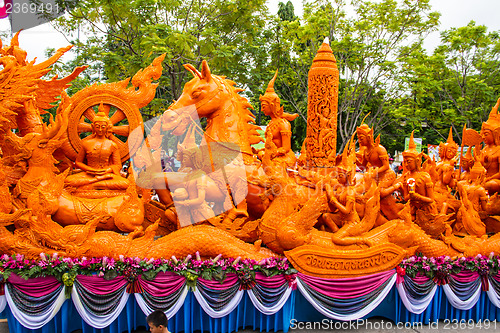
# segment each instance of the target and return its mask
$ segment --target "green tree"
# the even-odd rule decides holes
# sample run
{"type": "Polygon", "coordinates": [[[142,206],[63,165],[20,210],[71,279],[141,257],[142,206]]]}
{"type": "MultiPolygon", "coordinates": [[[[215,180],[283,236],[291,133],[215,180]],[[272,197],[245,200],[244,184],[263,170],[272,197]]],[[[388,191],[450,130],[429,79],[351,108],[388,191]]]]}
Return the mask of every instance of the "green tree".
{"type": "Polygon", "coordinates": [[[357,0],[351,2],[351,7],[343,0],[328,1],[317,0],[310,3],[304,3],[304,14],[301,20],[283,23],[282,48],[286,47],[283,53],[274,52],[273,56],[282,57],[291,56],[290,61],[285,64],[278,81],[282,86],[280,92],[290,107],[305,117],[307,105],[307,74],[317,50],[325,37],[329,37],[339,67],[341,80],[339,96],[338,133],[339,149],[343,147],[367,113],[371,112],[368,122],[379,133],[393,122],[394,118],[388,116],[397,106],[404,94],[401,83],[398,79],[401,69],[398,63],[414,48],[421,44],[423,38],[437,27],[439,14],[431,11],[429,0],[415,1],[403,1],[387,0],[376,2],[357,0]]]}
{"type": "Polygon", "coordinates": [[[261,83],[255,76],[267,62],[267,54],[265,48],[272,33],[264,29],[269,18],[265,0],[212,0],[208,1],[148,0],[125,1],[121,0],[80,0],[78,4],[67,16],[59,18],[56,23],[57,28],[72,36],[73,42],[76,46],[76,57],[72,64],[93,64],[88,79],[116,81],[135,74],[138,70],[146,66],[156,57],[165,52],[164,70],[155,100],[143,111],[146,117],[151,117],[160,112],[181,94],[184,83],[191,79],[190,74],[181,66],[188,62],[198,67],[203,59],[208,61],[214,73],[229,76],[243,87],[250,90],[261,83]]]}
{"type": "Polygon", "coordinates": [[[293,3],[291,1],[287,1],[287,3],[279,2],[278,7],[278,17],[279,17],[281,21],[289,21],[289,22],[297,20],[299,18],[295,15],[293,3]]]}
{"type": "Polygon", "coordinates": [[[416,49],[403,61],[406,75],[400,78],[406,82],[407,90],[412,92],[405,104],[399,111],[402,116],[406,116],[410,122],[417,123],[424,119],[427,126],[422,135],[430,143],[436,144],[440,141],[446,140],[450,126],[452,126],[456,142],[461,142],[462,127],[465,123],[470,128],[480,129],[481,123],[487,119],[489,112],[496,101],[500,92],[500,39],[499,32],[488,32],[486,27],[471,21],[466,27],[452,28],[441,33],[441,44],[437,47],[432,55],[428,56],[422,48],[416,49]]]}

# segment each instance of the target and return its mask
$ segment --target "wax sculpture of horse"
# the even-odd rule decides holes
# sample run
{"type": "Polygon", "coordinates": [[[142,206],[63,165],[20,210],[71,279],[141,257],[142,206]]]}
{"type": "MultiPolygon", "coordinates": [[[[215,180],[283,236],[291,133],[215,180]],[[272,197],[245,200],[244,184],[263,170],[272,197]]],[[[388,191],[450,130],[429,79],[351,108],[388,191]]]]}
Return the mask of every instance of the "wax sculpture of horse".
{"type": "MultiPolygon", "coordinates": [[[[247,175],[254,172],[258,169],[259,163],[252,151],[251,145],[263,140],[257,131],[259,127],[254,124],[255,117],[250,110],[251,106],[245,98],[239,95],[242,90],[234,87],[235,83],[223,77],[211,74],[210,69],[206,61],[202,61],[201,73],[190,64],[184,67],[193,74],[193,79],[186,84],[182,94],[162,115],[159,122],[162,131],[171,131],[175,135],[181,135],[187,133],[189,128],[193,128],[203,135],[200,147],[203,151],[204,161],[203,169],[208,175],[210,179],[207,185],[207,201],[220,202],[222,198],[232,198],[233,207],[224,204],[224,209],[229,211],[230,220],[249,214],[255,217],[261,216],[264,210],[258,194],[262,193],[262,189],[246,182],[247,175]],[[207,118],[207,125],[203,132],[197,119],[207,118]],[[229,186],[229,195],[225,193],[229,186]]],[[[173,180],[180,176],[166,174],[165,183],[170,184],[169,177],[173,180]]]]}

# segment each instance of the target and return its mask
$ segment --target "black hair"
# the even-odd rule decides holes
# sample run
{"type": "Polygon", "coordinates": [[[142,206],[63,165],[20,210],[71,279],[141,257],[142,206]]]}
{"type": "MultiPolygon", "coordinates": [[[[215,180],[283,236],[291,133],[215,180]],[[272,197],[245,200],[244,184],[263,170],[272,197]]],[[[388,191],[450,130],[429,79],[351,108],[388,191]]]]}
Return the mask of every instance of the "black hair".
{"type": "Polygon", "coordinates": [[[150,314],[146,317],[147,322],[157,327],[161,325],[162,325],[167,328],[168,323],[168,319],[164,312],[160,310],[155,310],[150,314]]]}

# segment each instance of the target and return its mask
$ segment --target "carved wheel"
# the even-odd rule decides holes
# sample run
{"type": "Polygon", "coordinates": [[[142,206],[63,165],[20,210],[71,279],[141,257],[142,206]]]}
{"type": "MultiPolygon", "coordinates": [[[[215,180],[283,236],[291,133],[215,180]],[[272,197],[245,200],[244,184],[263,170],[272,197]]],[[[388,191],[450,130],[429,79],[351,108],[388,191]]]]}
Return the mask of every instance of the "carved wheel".
{"type": "Polygon", "coordinates": [[[105,111],[113,125],[111,131],[110,139],[118,145],[122,163],[130,158],[140,145],[140,141],[128,139],[131,132],[138,127],[143,127],[143,123],[141,113],[137,107],[128,103],[121,98],[108,94],[101,94],[89,96],[77,102],[73,105],[69,115],[67,132],[69,144],[62,147],[67,157],[74,161],[82,147],[82,140],[92,134],[92,129],[91,124],[98,111],[99,106],[102,102],[105,111]]]}

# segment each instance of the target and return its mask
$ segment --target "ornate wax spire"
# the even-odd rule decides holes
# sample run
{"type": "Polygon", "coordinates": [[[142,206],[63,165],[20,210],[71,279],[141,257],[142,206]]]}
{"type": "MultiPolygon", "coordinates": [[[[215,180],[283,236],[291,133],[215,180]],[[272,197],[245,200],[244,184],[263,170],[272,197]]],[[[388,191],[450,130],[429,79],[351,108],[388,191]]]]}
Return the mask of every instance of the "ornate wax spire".
{"type": "Polygon", "coordinates": [[[311,163],[313,167],[333,167],[335,164],[335,156],[337,141],[337,118],[339,74],[335,58],[329,44],[329,39],[326,38],[316,54],[309,72],[308,83],[308,117],[307,126],[306,149],[307,158],[311,163]]]}

